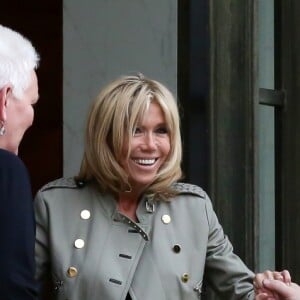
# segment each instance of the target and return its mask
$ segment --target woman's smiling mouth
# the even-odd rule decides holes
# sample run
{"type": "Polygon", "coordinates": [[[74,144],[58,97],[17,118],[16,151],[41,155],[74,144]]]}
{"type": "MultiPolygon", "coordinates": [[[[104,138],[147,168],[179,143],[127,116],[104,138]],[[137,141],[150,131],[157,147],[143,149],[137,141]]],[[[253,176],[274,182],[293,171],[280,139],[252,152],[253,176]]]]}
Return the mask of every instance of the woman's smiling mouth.
{"type": "Polygon", "coordinates": [[[157,160],[157,158],[153,158],[149,159],[150,158],[146,159],[145,158],[141,159],[132,159],[136,164],[146,166],[150,166],[154,164],[157,160]]]}

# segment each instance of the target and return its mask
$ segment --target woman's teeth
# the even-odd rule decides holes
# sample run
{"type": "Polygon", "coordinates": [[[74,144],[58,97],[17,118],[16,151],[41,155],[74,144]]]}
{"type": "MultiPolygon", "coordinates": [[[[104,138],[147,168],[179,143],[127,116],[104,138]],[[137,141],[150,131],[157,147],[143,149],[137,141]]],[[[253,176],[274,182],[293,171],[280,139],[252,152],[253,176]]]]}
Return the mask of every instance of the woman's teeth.
{"type": "Polygon", "coordinates": [[[135,163],[143,165],[151,165],[155,163],[155,159],[135,159],[135,161],[134,159],[135,163]]]}

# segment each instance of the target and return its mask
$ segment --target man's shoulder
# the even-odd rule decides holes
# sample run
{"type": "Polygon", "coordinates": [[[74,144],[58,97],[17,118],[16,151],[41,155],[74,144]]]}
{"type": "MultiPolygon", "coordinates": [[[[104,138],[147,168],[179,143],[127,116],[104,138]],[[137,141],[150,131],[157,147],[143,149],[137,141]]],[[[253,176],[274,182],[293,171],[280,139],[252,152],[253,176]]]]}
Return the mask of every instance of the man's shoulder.
{"type": "Polygon", "coordinates": [[[6,177],[10,182],[12,185],[12,182],[24,182],[25,184],[29,184],[29,175],[26,167],[21,159],[15,154],[11,152],[1,149],[0,150],[0,177],[1,181],[5,180],[6,177]]]}
{"type": "Polygon", "coordinates": [[[6,203],[6,207],[14,207],[16,204],[22,210],[25,206],[30,207],[32,201],[32,197],[30,181],[28,172],[25,166],[20,158],[15,154],[2,149],[0,149],[0,179],[1,201],[2,204],[6,203]]]}
{"type": "Polygon", "coordinates": [[[2,149],[0,149],[0,160],[1,164],[0,167],[6,166],[9,165],[22,168],[25,168],[24,164],[20,158],[15,154],[9,151],[2,149]]]}

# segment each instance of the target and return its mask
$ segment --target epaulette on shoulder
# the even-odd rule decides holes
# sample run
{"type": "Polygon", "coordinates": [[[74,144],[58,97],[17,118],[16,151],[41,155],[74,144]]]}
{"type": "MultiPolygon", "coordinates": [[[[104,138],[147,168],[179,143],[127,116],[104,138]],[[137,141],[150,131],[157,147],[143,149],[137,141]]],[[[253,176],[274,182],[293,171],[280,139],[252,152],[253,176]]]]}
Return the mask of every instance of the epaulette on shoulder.
{"type": "Polygon", "coordinates": [[[84,183],[82,181],[78,182],[73,178],[75,177],[71,177],[67,178],[62,178],[52,181],[45,185],[39,190],[42,191],[48,190],[54,188],[79,188],[83,187],[84,183]]]}
{"type": "Polygon", "coordinates": [[[172,188],[177,192],[180,194],[192,194],[198,196],[202,198],[205,198],[205,194],[204,190],[200,187],[196,185],[186,183],[178,182],[173,184],[172,183],[172,188]]]}

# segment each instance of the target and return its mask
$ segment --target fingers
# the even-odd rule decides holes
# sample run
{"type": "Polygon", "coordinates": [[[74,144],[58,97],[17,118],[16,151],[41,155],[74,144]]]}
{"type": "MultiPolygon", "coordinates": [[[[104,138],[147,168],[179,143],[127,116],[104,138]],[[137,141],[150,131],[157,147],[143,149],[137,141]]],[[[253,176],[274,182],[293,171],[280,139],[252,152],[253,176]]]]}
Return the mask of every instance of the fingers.
{"type": "Polygon", "coordinates": [[[287,294],[289,290],[288,290],[289,288],[284,282],[276,280],[264,279],[263,282],[264,287],[268,289],[269,290],[275,291],[275,292],[280,294],[281,295],[285,295],[287,294]]]}
{"type": "Polygon", "coordinates": [[[265,279],[263,282],[264,287],[265,285],[265,290],[272,291],[273,295],[274,295],[275,299],[280,299],[299,300],[300,298],[300,286],[294,283],[291,283],[288,285],[284,282],[277,280],[273,280],[265,279]]]}
{"type": "Polygon", "coordinates": [[[284,269],[281,273],[281,274],[283,277],[283,282],[284,282],[289,285],[291,284],[291,277],[289,271],[285,270],[284,269]]]}
{"type": "Polygon", "coordinates": [[[277,299],[273,297],[266,293],[261,293],[255,297],[255,300],[275,300],[277,299]]]}
{"type": "Polygon", "coordinates": [[[283,281],[284,278],[281,272],[267,270],[262,273],[258,273],[256,274],[254,279],[253,284],[256,290],[257,289],[263,289],[263,280],[266,279],[274,279],[283,281]]]}
{"type": "Polygon", "coordinates": [[[263,289],[263,281],[264,279],[268,279],[273,280],[273,279],[281,281],[289,285],[291,282],[291,278],[290,274],[287,270],[283,270],[282,272],[266,270],[262,273],[258,273],[256,274],[254,279],[253,284],[256,290],[259,289],[263,289]]]}

